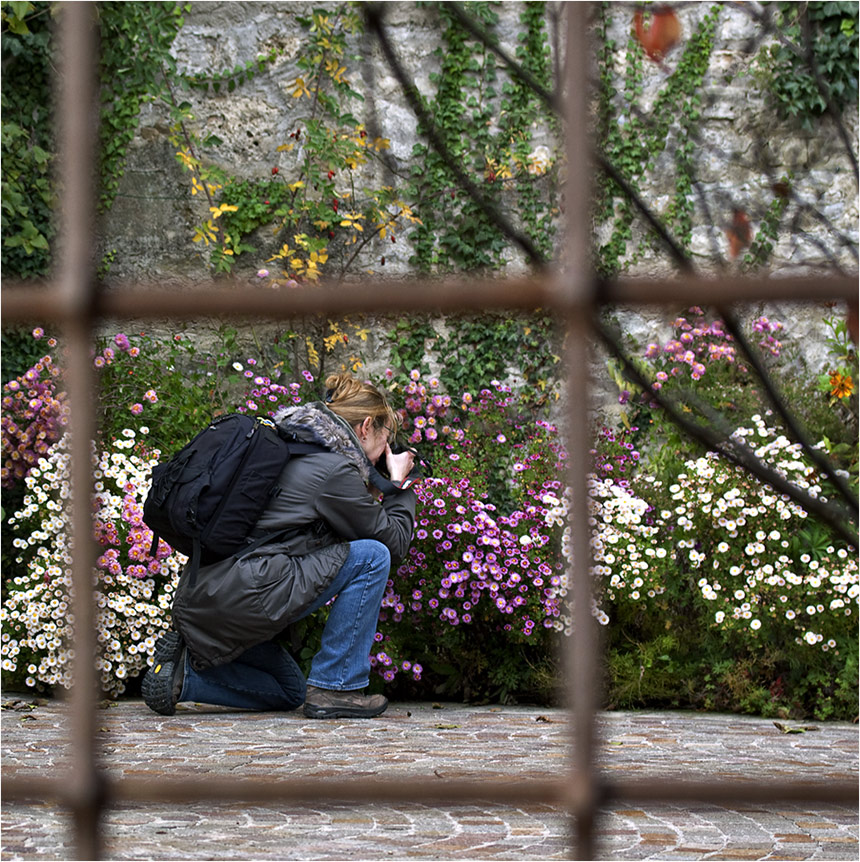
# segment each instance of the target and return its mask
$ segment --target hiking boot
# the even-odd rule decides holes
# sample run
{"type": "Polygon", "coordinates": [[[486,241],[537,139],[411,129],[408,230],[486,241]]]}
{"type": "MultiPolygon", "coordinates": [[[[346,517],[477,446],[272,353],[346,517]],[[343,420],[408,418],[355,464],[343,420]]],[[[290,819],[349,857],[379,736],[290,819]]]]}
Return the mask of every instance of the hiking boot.
{"type": "Polygon", "coordinates": [[[173,715],[183,687],[186,650],[181,637],[177,632],[169,631],[158,640],[155,648],[153,665],[144,676],[142,683],[142,694],[145,702],[150,709],[162,715],[173,715]]]}
{"type": "Polygon", "coordinates": [[[308,684],[304,708],[304,715],[310,718],[371,718],[384,712],[388,704],[387,699],[382,695],[366,695],[358,691],[338,691],[322,689],[308,684]]]}

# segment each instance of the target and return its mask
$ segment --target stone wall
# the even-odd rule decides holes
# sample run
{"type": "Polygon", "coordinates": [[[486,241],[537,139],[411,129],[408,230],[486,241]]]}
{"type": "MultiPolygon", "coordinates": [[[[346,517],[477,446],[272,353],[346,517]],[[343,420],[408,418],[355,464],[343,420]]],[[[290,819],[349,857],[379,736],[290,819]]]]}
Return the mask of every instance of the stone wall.
{"type": "MultiPolygon", "coordinates": [[[[794,177],[796,230],[783,232],[772,263],[774,272],[825,267],[831,253],[844,268],[856,269],[856,258],[838,236],[857,242],[857,185],[845,148],[828,117],[811,132],[804,132],[797,123],[779,122],[755,82],[750,41],[758,31],[747,9],[727,5],[720,13],[716,46],[702,92],[704,117],[696,157],[696,171],[712,223],[697,209],[691,250],[702,265],[711,266],[715,247],[726,254],[724,228],[734,204],[745,208],[755,222],[773,198],[772,181],[790,171],[794,177]]],[[[232,68],[276,48],[279,56],[267,70],[231,93],[182,94],[193,103],[198,135],[216,134],[224,144],[204,151],[203,156],[239,177],[264,177],[285,158],[276,150],[306,118],[309,101],[293,99],[289,87],[299,73],[295,64],[304,34],[296,17],[332,3],[194,3],[174,46],[181,69],[197,73],[232,68]]],[[[143,110],[118,198],[101,229],[101,250],[117,250],[110,275],[163,281],[206,276],[207,265],[198,248],[191,243],[192,224],[206,209],[191,196],[189,177],[175,161],[164,106],[152,103],[143,110]]],[[[390,163],[399,171],[409,164],[417,124],[371,36],[356,37],[353,51],[363,61],[349,63],[352,84],[366,97],[363,105],[354,105],[369,128],[391,140],[390,163]]],[[[434,93],[429,75],[439,66],[433,51],[440,43],[434,10],[411,3],[384,3],[391,37],[422,93],[434,93]]],[[[658,214],[665,211],[672,194],[673,170],[669,163],[655,173],[645,198],[658,214]]],[[[663,67],[648,63],[641,104],[645,114],[677,61],[677,48],[663,67]]],[[[519,3],[504,3],[499,6],[501,45],[511,54],[516,49],[519,3]]],[[[630,8],[615,3],[611,33],[617,44],[617,64],[623,72],[630,8]]],[[[409,249],[405,244],[386,248],[386,277],[409,276],[409,249]]],[[[671,266],[663,253],[646,251],[633,265],[633,274],[659,274],[671,266]]],[[[691,33],[712,4],[695,2],[678,6],[685,34],[691,33]]],[[[235,270],[248,276],[260,265],[261,256],[248,255],[235,270]]],[[[843,117],[852,141],[857,139],[857,108],[843,117]]],[[[551,42],[555,42],[553,14],[548,24],[551,42]]]]}
{"type": "MultiPolygon", "coordinates": [[[[723,6],[717,28],[716,45],[702,91],[703,115],[695,158],[700,193],[709,211],[696,210],[691,251],[702,270],[715,270],[715,250],[726,261],[725,228],[733,206],[745,208],[755,223],[773,199],[773,180],[791,171],[796,195],[791,210],[795,230],[783,231],[770,266],[773,273],[830,270],[834,262],[847,271],[855,271],[858,234],[857,184],[846,150],[831,119],[823,119],[812,132],[803,132],[798,124],[778,121],[756,83],[753,60],[757,47],[751,41],[758,31],[745,4],[723,6]]],[[[333,3],[194,2],[174,46],[180,68],[189,72],[207,72],[239,66],[274,48],[278,57],[266,70],[231,93],[182,95],[193,103],[197,134],[216,134],[224,143],[201,154],[239,177],[266,177],[284,159],[278,148],[307,117],[308,101],[293,99],[290,88],[298,73],[296,63],[304,33],[296,18],[333,3]]],[[[209,275],[205,254],[191,242],[192,225],[205,214],[205,201],[191,196],[189,176],[175,160],[164,105],[145,106],[116,202],[100,227],[101,252],[116,251],[108,280],[141,280],[170,285],[209,275]]],[[[390,139],[389,168],[400,172],[409,165],[417,124],[371,36],[362,35],[350,46],[358,59],[347,62],[353,86],[364,94],[365,102],[354,108],[372,132],[390,139]]],[[[384,3],[391,38],[423,94],[433,94],[430,74],[439,67],[433,52],[440,43],[435,10],[412,3],[384,3]]],[[[640,105],[646,113],[677,61],[678,48],[663,66],[647,63],[640,105]]],[[[666,210],[672,195],[672,166],[667,162],[642,192],[658,214],[666,210]]],[[[501,3],[498,32],[502,47],[512,55],[517,47],[519,3],[501,3]]],[[[618,68],[623,73],[631,10],[627,4],[611,4],[618,68]]],[[[662,251],[644,248],[629,269],[633,275],[661,275],[673,269],[662,251]]],[[[408,242],[386,247],[385,278],[410,277],[408,242]]],[[[261,252],[241,256],[235,275],[249,279],[265,260],[272,239],[256,235],[261,252]]],[[[821,344],[820,314],[784,309],[810,337],[811,345],[821,344]]],[[[698,2],[678,5],[685,35],[690,34],[712,5],[698,2]]],[[[657,320],[623,312],[627,330],[645,341],[657,320]]],[[[550,45],[557,45],[559,4],[547,4],[550,45]]],[[[853,141],[857,138],[857,107],[842,118],[853,141]]],[[[514,256],[508,272],[523,270],[523,263],[514,256]]],[[[597,229],[598,242],[607,234],[608,224],[597,229]]],[[[812,363],[820,361],[822,348],[814,347],[812,363]]],[[[382,278],[363,267],[364,277],[382,278]]],[[[375,180],[385,179],[385,167],[375,180]]]]}

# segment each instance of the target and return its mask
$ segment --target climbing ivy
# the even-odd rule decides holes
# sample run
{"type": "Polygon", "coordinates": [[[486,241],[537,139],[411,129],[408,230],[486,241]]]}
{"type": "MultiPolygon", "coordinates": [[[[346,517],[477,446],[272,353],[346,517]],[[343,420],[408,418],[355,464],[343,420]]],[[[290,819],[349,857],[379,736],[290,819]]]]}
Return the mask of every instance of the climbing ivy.
{"type": "MultiPolygon", "coordinates": [[[[51,173],[55,148],[52,120],[53,15],[56,3],[4,2],[0,4],[3,25],[2,46],[4,62],[2,96],[2,206],[3,218],[2,263],[4,270],[22,278],[47,274],[51,263],[53,184],[51,173]]],[[[124,169],[127,151],[138,126],[141,106],[147,99],[164,98],[168,76],[177,72],[170,49],[188,6],[172,2],[106,3],[96,5],[100,42],[100,71],[99,206],[103,212],[113,204],[124,169]]]]}
{"type": "Polygon", "coordinates": [[[49,3],[1,2],[2,30],[3,80],[0,101],[2,108],[2,241],[0,260],[4,273],[18,277],[34,277],[44,275],[50,267],[50,242],[54,234],[51,214],[53,198],[51,175],[54,147],[50,107],[51,19],[49,3]]]}
{"type": "Polygon", "coordinates": [[[108,210],[114,201],[124,170],[128,148],[138,127],[140,109],[147,100],[167,98],[169,79],[176,75],[176,64],[170,50],[173,42],[184,22],[183,13],[190,9],[190,5],[171,2],[149,2],[145,3],[103,3],[97,5],[100,36],[100,75],[101,85],[99,203],[101,210],[108,210]]]}
{"type": "Polygon", "coordinates": [[[764,267],[771,258],[778,236],[779,226],[787,208],[791,197],[791,175],[786,175],[773,185],[774,198],[761,220],[755,237],[751,243],[742,261],[742,271],[751,272],[764,267]]]}
{"type": "Polygon", "coordinates": [[[758,65],[765,88],[769,92],[780,115],[785,118],[796,117],[804,129],[811,131],[815,122],[827,109],[827,101],[809,63],[804,21],[806,15],[811,41],[811,47],[817,72],[837,111],[858,101],[858,6],[856,2],[812,2],[802,3],[780,2],[775,4],[774,24],[779,37],[760,51],[758,65]]]}
{"type": "MultiPolygon", "coordinates": [[[[624,67],[620,71],[615,64],[615,42],[608,36],[615,11],[610,3],[603,3],[599,9],[598,34],[603,47],[598,53],[600,91],[597,105],[603,155],[637,193],[655,169],[657,158],[672,144],[676,189],[666,212],[658,214],[683,247],[688,249],[692,237],[693,189],[693,156],[697,129],[701,116],[701,90],[713,48],[721,5],[713,5],[684,44],[682,53],[647,113],[642,108],[644,69],[644,50],[632,33],[628,38],[624,67]],[[618,85],[623,88],[619,99],[618,85]]],[[[632,262],[629,249],[635,212],[630,200],[611,178],[601,179],[598,221],[610,224],[610,237],[596,249],[596,267],[602,274],[615,274],[632,262]]]]}
{"type": "Polygon", "coordinates": [[[408,382],[411,373],[417,370],[423,377],[431,372],[431,361],[443,389],[457,398],[465,392],[475,395],[485,388],[491,380],[507,380],[513,372],[522,378],[524,406],[534,411],[540,411],[557,398],[558,365],[561,351],[560,334],[553,320],[542,312],[512,317],[498,312],[485,312],[480,315],[457,315],[435,324],[427,319],[401,318],[388,333],[388,348],[391,367],[401,382],[408,382]]]}
{"type": "MultiPolygon", "coordinates": [[[[494,53],[482,41],[474,37],[444,3],[431,4],[440,18],[442,44],[436,51],[440,70],[429,77],[436,93],[423,103],[450,155],[480,187],[488,199],[504,210],[513,210],[526,233],[548,260],[551,256],[554,216],[558,211],[552,198],[553,156],[548,146],[534,144],[532,128],[543,125],[549,139],[555,127],[553,118],[531,88],[515,77],[502,81],[494,53]]],[[[488,215],[459,188],[459,183],[444,157],[420,142],[414,146],[409,193],[423,222],[409,235],[415,250],[410,262],[424,272],[502,268],[507,261],[508,242],[488,215]]],[[[518,62],[549,90],[549,56],[545,26],[545,3],[528,3],[519,17],[522,28],[516,53],[518,62]]],[[[499,20],[493,3],[470,3],[469,12],[480,26],[491,33],[499,20]]],[[[419,135],[427,130],[419,125],[419,135]]]]}

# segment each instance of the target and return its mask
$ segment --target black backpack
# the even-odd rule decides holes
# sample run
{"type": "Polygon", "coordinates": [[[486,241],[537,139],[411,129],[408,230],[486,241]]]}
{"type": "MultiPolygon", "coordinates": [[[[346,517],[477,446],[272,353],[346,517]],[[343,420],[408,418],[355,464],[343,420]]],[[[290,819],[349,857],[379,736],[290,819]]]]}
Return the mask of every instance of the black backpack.
{"type": "Polygon", "coordinates": [[[279,533],[263,536],[251,543],[248,537],[276,490],[278,477],[291,455],[325,451],[322,446],[285,441],[272,420],[240,414],[229,414],[216,419],[170,459],[152,470],[152,484],[143,506],[143,520],[154,532],[150,554],[154,555],[160,538],[188,557],[193,580],[200,564],[208,564],[239,553],[246,553],[277,537],[279,533]]]}

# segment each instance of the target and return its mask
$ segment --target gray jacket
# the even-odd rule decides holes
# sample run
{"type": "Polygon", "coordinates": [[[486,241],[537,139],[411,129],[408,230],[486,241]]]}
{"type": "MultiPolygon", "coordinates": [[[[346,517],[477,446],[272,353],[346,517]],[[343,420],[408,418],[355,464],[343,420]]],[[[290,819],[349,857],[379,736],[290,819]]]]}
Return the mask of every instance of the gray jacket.
{"type": "Polygon", "coordinates": [[[173,605],[173,622],[187,645],[193,666],[200,670],[231,661],[253,645],[273,638],[292,622],[300,618],[329,585],[347,558],[349,540],[374,539],[386,545],[395,564],[407,553],[411,541],[415,509],[415,495],[409,490],[385,497],[379,504],[367,489],[369,463],[352,428],[320,402],[281,409],[274,419],[292,439],[321,444],[327,451],[291,457],[281,474],[276,494],[258,522],[254,536],[285,530],[290,532],[276,542],[265,544],[247,557],[234,557],[200,568],[194,583],[184,574],[179,581],[173,605]]]}

